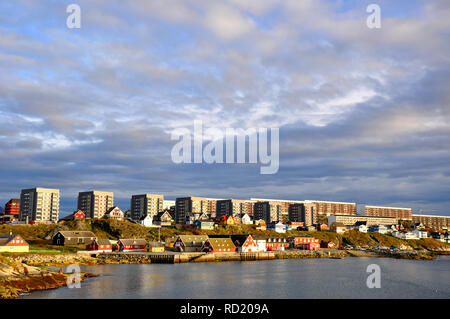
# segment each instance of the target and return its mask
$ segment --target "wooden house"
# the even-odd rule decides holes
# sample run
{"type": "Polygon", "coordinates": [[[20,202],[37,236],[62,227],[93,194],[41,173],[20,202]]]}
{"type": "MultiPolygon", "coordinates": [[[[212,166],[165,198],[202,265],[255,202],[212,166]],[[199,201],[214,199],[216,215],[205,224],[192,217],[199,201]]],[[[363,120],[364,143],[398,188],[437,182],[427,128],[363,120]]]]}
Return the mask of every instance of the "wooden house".
{"type": "Polygon", "coordinates": [[[153,219],[153,224],[163,226],[169,226],[173,224],[174,220],[174,219],[169,210],[164,210],[166,211],[159,212],[153,219]]]}
{"type": "Polygon", "coordinates": [[[201,251],[209,253],[228,253],[235,252],[236,248],[231,239],[232,238],[208,238],[201,248],[201,251]]]}
{"type": "Polygon", "coordinates": [[[110,240],[108,239],[94,239],[90,244],[86,245],[86,250],[98,251],[103,252],[111,252],[112,250],[112,244],[110,240]]]}
{"type": "Polygon", "coordinates": [[[93,232],[89,231],[58,231],[52,238],[53,245],[86,245],[90,243],[95,239],[96,239],[96,235],[93,232]]]}
{"type": "Polygon", "coordinates": [[[206,235],[179,235],[175,241],[174,246],[173,246],[175,250],[182,252],[198,252],[202,250],[203,245],[209,237],[206,235]]]}
{"type": "Polygon", "coordinates": [[[29,252],[29,245],[20,235],[16,234],[15,235],[11,234],[9,235],[0,235],[0,252],[29,252]]]}
{"type": "Polygon", "coordinates": [[[119,220],[123,220],[125,215],[123,211],[117,206],[114,206],[109,209],[108,210],[105,215],[104,218],[111,219],[119,220]]]}
{"type": "Polygon", "coordinates": [[[120,251],[146,251],[147,247],[147,241],[144,239],[119,239],[117,243],[117,249],[120,251]]]}
{"type": "Polygon", "coordinates": [[[163,252],[165,251],[164,244],[159,242],[149,242],[148,247],[149,247],[148,251],[151,252],[163,252]]]}

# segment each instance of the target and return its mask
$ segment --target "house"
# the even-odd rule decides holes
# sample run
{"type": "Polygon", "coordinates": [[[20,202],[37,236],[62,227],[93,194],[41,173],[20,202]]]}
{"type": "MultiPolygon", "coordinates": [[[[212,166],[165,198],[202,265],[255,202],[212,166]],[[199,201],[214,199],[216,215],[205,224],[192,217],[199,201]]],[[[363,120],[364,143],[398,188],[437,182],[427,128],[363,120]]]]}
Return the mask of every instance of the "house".
{"type": "Polygon", "coordinates": [[[108,239],[94,239],[90,244],[86,245],[86,250],[98,251],[103,252],[111,252],[112,250],[112,244],[110,240],[108,239]]]}
{"type": "Polygon", "coordinates": [[[201,251],[209,253],[215,253],[234,252],[236,251],[236,247],[233,243],[231,239],[232,238],[208,238],[203,245],[201,249],[201,251]]]}
{"type": "Polygon", "coordinates": [[[174,217],[171,214],[169,210],[164,210],[166,211],[159,212],[153,219],[153,224],[163,226],[168,226],[172,225],[174,221],[174,217]]]}
{"type": "Polygon", "coordinates": [[[392,237],[393,236],[397,238],[404,239],[418,239],[414,233],[410,232],[404,232],[396,231],[392,233],[392,237]]]}
{"type": "Polygon", "coordinates": [[[232,215],[223,215],[221,218],[220,223],[226,225],[234,225],[235,223],[235,221],[232,215]]]}
{"type": "Polygon", "coordinates": [[[123,211],[117,206],[114,206],[107,210],[107,211],[104,217],[104,218],[111,219],[119,220],[123,220],[125,215],[123,211]]]}
{"type": "Polygon", "coordinates": [[[149,247],[148,251],[151,252],[163,252],[165,251],[164,244],[159,242],[149,242],[148,247],[149,247]]]}
{"type": "Polygon", "coordinates": [[[333,222],[330,226],[330,230],[335,232],[338,233],[343,233],[347,230],[345,225],[343,223],[339,222],[333,222]]]}
{"type": "Polygon", "coordinates": [[[265,231],[267,229],[267,225],[265,221],[260,219],[261,220],[254,220],[254,224],[257,225],[256,229],[259,230],[265,231]]]}
{"type": "Polygon", "coordinates": [[[286,226],[280,222],[277,222],[279,223],[273,225],[271,228],[273,228],[275,232],[280,233],[286,233],[286,226]]]}
{"type": "Polygon", "coordinates": [[[257,247],[257,252],[266,252],[267,250],[267,243],[266,239],[259,239],[255,240],[257,247]]]}
{"type": "Polygon", "coordinates": [[[175,250],[182,252],[198,252],[202,250],[203,245],[209,237],[206,235],[179,235],[175,241],[173,246],[175,250]]]}
{"type": "Polygon", "coordinates": [[[413,231],[412,232],[416,237],[420,239],[424,238],[428,238],[428,233],[425,231],[419,230],[417,229],[413,231]]]}
{"type": "Polygon", "coordinates": [[[330,242],[324,241],[320,243],[320,248],[336,248],[336,245],[333,243],[335,242],[329,241],[330,242]]]}
{"type": "Polygon", "coordinates": [[[352,228],[358,230],[358,231],[363,233],[367,233],[368,229],[365,221],[358,221],[360,222],[356,222],[352,228]]]}
{"type": "Polygon", "coordinates": [[[71,214],[67,216],[60,219],[59,221],[67,221],[78,220],[82,220],[86,218],[84,212],[81,210],[76,210],[71,214]]]}
{"type": "Polygon", "coordinates": [[[14,235],[10,233],[9,235],[0,235],[0,252],[29,252],[29,245],[20,235],[16,234],[14,235]]]}
{"type": "Polygon", "coordinates": [[[317,224],[316,227],[318,231],[325,231],[329,230],[329,228],[327,224],[323,223],[321,224],[317,224]]]}
{"type": "Polygon", "coordinates": [[[149,215],[144,216],[146,217],[141,217],[139,221],[139,225],[140,224],[146,227],[152,227],[153,225],[153,218],[149,215]]]}
{"type": "Polygon", "coordinates": [[[206,221],[196,220],[194,223],[194,227],[196,227],[198,229],[206,230],[210,230],[214,229],[214,227],[215,223],[212,221],[206,221]]]}
{"type": "Polygon", "coordinates": [[[247,235],[243,234],[244,235],[210,235],[209,238],[230,238],[237,249],[238,252],[256,252],[258,251],[258,247],[256,243],[256,242],[251,235],[247,235]]]}
{"type": "Polygon", "coordinates": [[[252,222],[251,217],[247,214],[243,214],[241,217],[241,223],[244,224],[252,224],[252,222]]]}
{"type": "Polygon", "coordinates": [[[414,230],[424,230],[425,228],[425,227],[422,223],[418,222],[420,223],[414,223],[411,225],[414,230]]]}
{"type": "Polygon", "coordinates": [[[319,240],[313,237],[290,237],[289,236],[288,241],[293,248],[307,250],[318,250],[320,247],[319,240]]]}
{"type": "Polygon", "coordinates": [[[268,238],[266,241],[266,250],[269,251],[284,250],[289,247],[289,243],[286,240],[286,238],[268,238]]]}
{"type": "Polygon", "coordinates": [[[388,232],[388,228],[384,225],[375,225],[373,226],[369,226],[369,227],[368,231],[373,232],[377,232],[382,234],[386,234],[388,232]]]}
{"type": "Polygon", "coordinates": [[[117,247],[119,251],[145,251],[147,246],[147,241],[144,239],[119,239],[117,243],[117,247]]]}
{"type": "Polygon", "coordinates": [[[53,245],[86,245],[92,242],[97,237],[94,233],[90,231],[58,231],[52,238],[53,245]]]}

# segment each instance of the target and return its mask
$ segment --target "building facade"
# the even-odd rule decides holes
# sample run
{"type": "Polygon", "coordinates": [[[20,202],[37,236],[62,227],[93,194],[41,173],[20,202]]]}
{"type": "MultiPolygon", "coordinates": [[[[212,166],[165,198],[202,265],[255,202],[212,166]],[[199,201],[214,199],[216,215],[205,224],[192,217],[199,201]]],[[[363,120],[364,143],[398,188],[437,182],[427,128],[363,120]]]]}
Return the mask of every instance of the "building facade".
{"type": "Polygon", "coordinates": [[[366,222],[366,226],[368,227],[372,225],[394,225],[398,224],[398,219],[393,217],[387,217],[365,216],[359,216],[337,215],[333,215],[328,217],[328,223],[329,227],[334,223],[341,223],[346,226],[350,226],[354,225],[358,222],[366,222]]]}
{"type": "Polygon", "coordinates": [[[57,222],[59,219],[59,204],[60,194],[58,189],[53,189],[36,187],[31,189],[23,189],[21,192],[20,202],[19,219],[21,221],[27,221],[42,222],[46,221],[57,222]]]}
{"type": "Polygon", "coordinates": [[[114,197],[113,192],[107,192],[92,190],[94,191],[80,192],[78,196],[78,209],[82,210],[85,214],[87,218],[103,218],[106,213],[110,208],[114,206],[114,197]]]}
{"type": "Polygon", "coordinates": [[[414,214],[413,216],[412,214],[412,219],[413,223],[422,223],[425,227],[430,228],[434,230],[440,230],[447,229],[448,231],[450,224],[450,216],[428,215],[418,215],[414,214]]]}
{"type": "Polygon", "coordinates": [[[4,213],[6,215],[12,215],[17,217],[19,216],[20,208],[20,199],[17,199],[13,198],[8,201],[5,206],[4,213]]]}
{"type": "Polygon", "coordinates": [[[176,198],[175,211],[175,220],[176,224],[184,224],[186,217],[187,213],[201,213],[206,212],[206,198],[200,197],[184,197],[180,198],[176,198]]]}
{"type": "Polygon", "coordinates": [[[141,195],[132,195],[131,200],[131,218],[137,221],[141,219],[148,215],[152,217],[156,215],[160,212],[164,210],[164,195],[148,194],[143,194],[141,195]]]}
{"type": "Polygon", "coordinates": [[[377,206],[370,206],[366,205],[365,208],[365,215],[367,216],[388,217],[392,217],[403,220],[412,220],[412,209],[410,208],[387,207],[377,206]]]}
{"type": "Polygon", "coordinates": [[[247,200],[231,199],[227,199],[223,200],[217,200],[216,207],[216,218],[220,218],[225,215],[231,215],[234,217],[238,216],[239,217],[245,214],[251,216],[253,212],[253,202],[247,200]]]}
{"type": "Polygon", "coordinates": [[[302,203],[297,203],[293,204],[289,204],[289,222],[294,223],[302,223],[302,226],[310,226],[314,224],[313,211],[312,207],[313,206],[302,203]]]}

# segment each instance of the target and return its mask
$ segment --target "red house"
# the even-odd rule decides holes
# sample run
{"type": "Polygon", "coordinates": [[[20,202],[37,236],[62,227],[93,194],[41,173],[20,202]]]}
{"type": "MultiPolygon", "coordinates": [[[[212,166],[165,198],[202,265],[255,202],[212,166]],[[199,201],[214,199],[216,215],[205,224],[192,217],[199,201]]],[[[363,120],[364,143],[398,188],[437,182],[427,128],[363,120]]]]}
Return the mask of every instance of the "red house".
{"type": "Polygon", "coordinates": [[[238,217],[233,217],[234,224],[240,224],[241,223],[241,219],[238,217]]]}
{"type": "Polygon", "coordinates": [[[251,235],[210,235],[209,238],[230,238],[233,243],[235,246],[237,251],[242,252],[258,252],[258,247],[256,243],[256,242],[251,235]]]}
{"type": "Polygon", "coordinates": [[[85,219],[85,215],[83,211],[79,210],[78,210],[76,211],[75,211],[73,215],[73,219],[76,220],[85,219]]]}
{"type": "Polygon", "coordinates": [[[117,243],[117,247],[119,251],[145,251],[147,246],[147,241],[144,239],[120,239],[117,243]]]}
{"type": "Polygon", "coordinates": [[[270,238],[266,240],[266,247],[267,251],[286,250],[284,249],[289,247],[289,243],[287,242],[285,238],[270,238]]]}
{"type": "Polygon", "coordinates": [[[29,245],[20,235],[16,234],[16,235],[11,234],[9,235],[0,235],[0,252],[28,252],[29,250],[29,245]]]}
{"type": "Polygon", "coordinates": [[[208,240],[204,243],[202,248],[201,250],[202,252],[213,253],[236,252],[236,248],[231,239],[232,238],[208,238],[208,240]]]}
{"type": "Polygon", "coordinates": [[[320,248],[319,240],[313,237],[291,237],[288,239],[292,247],[297,249],[312,250],[316,250],[320,248]]]}
{"type": "Polygon", "coordinates": [[[86,250],[98,251],[107,252],[111,252],[112,250],[112,245],[109,239],[94,239],[90,244],[86,245],[86,250]]]}

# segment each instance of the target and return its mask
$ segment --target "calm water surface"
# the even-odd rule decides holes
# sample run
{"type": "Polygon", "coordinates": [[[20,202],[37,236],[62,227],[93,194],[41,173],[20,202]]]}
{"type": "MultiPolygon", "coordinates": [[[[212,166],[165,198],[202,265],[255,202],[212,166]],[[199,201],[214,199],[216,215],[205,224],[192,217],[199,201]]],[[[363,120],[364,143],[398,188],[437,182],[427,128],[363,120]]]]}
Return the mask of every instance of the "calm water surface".
{"type": "Polygon", "coordinates": [[[450,298],[450,256],[444,256],[432,261],[402,260],[382,258],[312,259],[300,259],[247,262],[166,264],[138,264],[82,266],[82,270],[101,275],[81,283],[81,289],[63,287],[54,290],[35,292],[22,298],[206,298],[388,298],[450,298]],[[369,289],[366,285],[367,276],[366,267],[370,264],[378,264],[381,268],[381,289],[369,289]]]}

